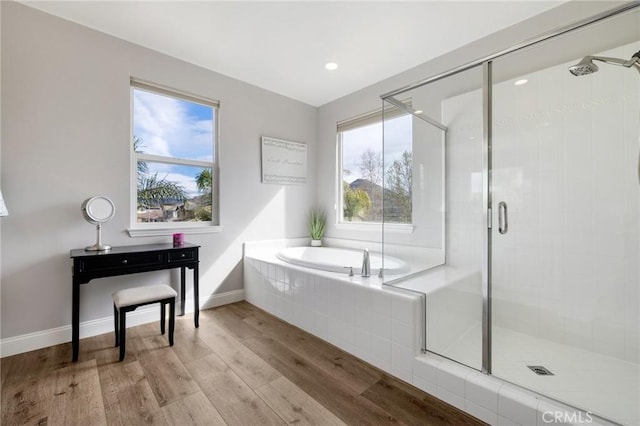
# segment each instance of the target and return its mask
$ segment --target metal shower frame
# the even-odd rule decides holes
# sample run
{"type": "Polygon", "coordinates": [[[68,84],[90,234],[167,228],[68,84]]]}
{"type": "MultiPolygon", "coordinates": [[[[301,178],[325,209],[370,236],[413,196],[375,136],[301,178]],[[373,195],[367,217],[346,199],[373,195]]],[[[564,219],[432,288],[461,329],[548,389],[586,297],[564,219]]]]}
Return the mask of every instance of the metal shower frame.
{"type": "MultiPolygon", "coordinates": [[[[573,31],[640,7],[640,0],[630,2],[568,25],[558,28],[547,33],[524,41],[502,50],[449,70],[386,93],[380,95],[382,100],[395,104],[393,97],[398,95],[482,65],[483,73],[483,168],[482,176],[483,186],[483,219],[487,226],[483,239],[482,303],[482,373],[491,374],[492,365],[491,352],[491,247],[491,211],[492,207],[491,192],[491,176],[489,172],[491,168],[492,114],[492,63],[495,59],[573,31]]],[[[640,159],[639,161],[639,179],[640,177],[640,159]]]]}

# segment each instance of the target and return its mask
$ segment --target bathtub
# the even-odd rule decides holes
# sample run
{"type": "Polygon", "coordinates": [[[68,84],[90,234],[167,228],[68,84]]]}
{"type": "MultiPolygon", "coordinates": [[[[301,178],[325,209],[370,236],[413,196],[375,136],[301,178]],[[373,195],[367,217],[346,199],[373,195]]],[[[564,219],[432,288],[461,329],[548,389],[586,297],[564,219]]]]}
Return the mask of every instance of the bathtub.
{"type": "MultiPolygon", "coordinates": [[[[359,274],[361,270],[363,261],[363,251],[342,248],[328,247],[289,247],[280,250],[276,255],[277,258],[285,262],[299,266],[331,272],[346,273],[353,271],[354,274],[359,274]]],[[[400,259],[389,256],[384,256],[384,270],[385,274],[400,274],[408,271],[409,267],[407,263],[400,259]]],[[[383,265],[383,258],[381,253],[370,252],[370,268],[371,274],[378,274],[383,265]]]]}

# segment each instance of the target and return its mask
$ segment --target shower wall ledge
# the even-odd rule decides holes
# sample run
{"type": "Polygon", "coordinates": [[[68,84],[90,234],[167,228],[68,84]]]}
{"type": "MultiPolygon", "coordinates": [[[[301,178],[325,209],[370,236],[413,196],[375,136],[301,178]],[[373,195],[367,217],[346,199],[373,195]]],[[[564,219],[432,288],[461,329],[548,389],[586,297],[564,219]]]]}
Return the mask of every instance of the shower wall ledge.
{"type": "Polygon", "coordinates": [[[617,425],[588,412],[582,411],[488,375],[432,353],[416,355],[412,365],[412,385],[458,408],[491,425],[506,426],[538,426],[558,424],[569,425],[591,425],[612,426],[617,425]]]}

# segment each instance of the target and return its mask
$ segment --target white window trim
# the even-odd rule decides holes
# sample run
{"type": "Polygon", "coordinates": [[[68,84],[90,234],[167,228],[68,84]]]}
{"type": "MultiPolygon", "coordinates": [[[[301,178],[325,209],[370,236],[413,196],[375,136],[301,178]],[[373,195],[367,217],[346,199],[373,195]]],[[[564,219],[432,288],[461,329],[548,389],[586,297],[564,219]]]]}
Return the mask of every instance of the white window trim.
{"type": "MultiPolygon", "coordinates": [[[[343,202],[344,198],[342,185],[343,181],[343,147],[342,132],[355,129],[377,123],[383,121],[383,109],[381,108],[376,110],[348,119],[337,122],[336,127],[336,180],[337,186],[335,207],[337,207],[335,227],[339,230],[349,230],[369,233],[374,232],[382,232],[384,224],[384,233],[405,234],[409,234],[413,233],[416,226],[412,223],[405,224],[388,222],[353,222],[344,220],[343,215],[343,202]]],[[[399,111],[397,106],[385,107],[395,111],[390,118],[404,114],[407,111],[399,111]]],[[[412,107],[412,99],[401,101],[410,111],[412,107]]]]}
{"type": "Polygon", "coordinates": [[[370,233],[375,232],[381,233],[384,225],[384,233],[403,234],[412,234],[415,229],[415,225],[411,224],[406,224],[386,222],[355,222],[343,221],[335,224],[336,229],[341,230],[350,230],[370,233]]]}
{"type": "Polygon", "coordinates": [[[130,237],[167,236],[177,232],[187,234],[206,234],[222,232],[223,228],[221,224],[219,200],[219,164],[220,158],[218,145],[219,135],[219,121],[220,105],[219,101],[214,100],[147,81],[132,77],[130,77],[130,136],[129,140],[130,164],[130,203],[129,207],[130,221],[130,227],[125,229],[130,237]],[[133,88],[210,106],[216,110],[214,116],[213,149],[214,157],[212,162],[184,159],[179,159],[148,154],[136,154],[133,150],[131,144],[133,137],[133,88]],[[212,168],[212,177],[214,184],[212,188],[212,202],[215,208],[212,212],[214,220],[204,223],[172,222],[145,224],[137,223],[137,215],[133,206],[137,206],[137,164],[139,160],[212,168]]]}
{"type": "Polygon", "coordinates": [[[215,166],[215,161],[214,163],[206,161],[196,160],[182,159],[178,159],[174,157],[167,157],[155,155],[147,154],[134,154],[136,160],[142,160],[152,162],[168,163],[171,164],[193,166],[200,167],[211,168],[212,164],[215,166]]]}
{"type": "Polygon", "coordinates": [[[221,225],[212,225],[204,226],[200,225],[198,226],[193,226],[158,228],[141,229],[137,228],[130,228],[126,230],[129,236],[133,238],[140,237],[163,236],[169,236],[177,232],[184,233],[185,235],[196,234],[205,234],[218,233],[222,232],[223,228],[221,225]]]}

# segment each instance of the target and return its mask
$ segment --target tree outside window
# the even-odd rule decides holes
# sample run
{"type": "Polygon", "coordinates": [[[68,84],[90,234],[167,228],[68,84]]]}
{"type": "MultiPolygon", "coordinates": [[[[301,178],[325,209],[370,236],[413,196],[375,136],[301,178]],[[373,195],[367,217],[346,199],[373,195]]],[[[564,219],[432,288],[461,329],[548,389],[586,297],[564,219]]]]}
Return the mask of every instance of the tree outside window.
{"type": "Polygon", "coordinates": [[[412,120],[410,115],[402,115],[385,121],[385,150],[383,163],[382,142],[382,122],[380,121],[339,132],[343,168],[341,189],[343,217],[343,222],[365,222],[378,223],[383,221],[408,224],[412,222],[412,120]]]}

